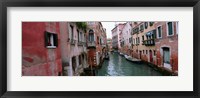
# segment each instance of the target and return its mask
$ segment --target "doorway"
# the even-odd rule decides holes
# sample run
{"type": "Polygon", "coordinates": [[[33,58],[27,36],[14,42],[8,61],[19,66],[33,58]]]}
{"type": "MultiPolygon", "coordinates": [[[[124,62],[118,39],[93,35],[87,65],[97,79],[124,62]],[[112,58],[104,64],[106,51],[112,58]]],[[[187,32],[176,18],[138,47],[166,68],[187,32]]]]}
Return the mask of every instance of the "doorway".
{"type": "Polygon", "coordinates": [[[76,65],[76,57],[74,57],[76,56],[72,57],[72,68],[74,73],[75,73],[76,65]]]}
{"type": "Polygon", "coordinates": [[[153,57],[152,50],[149,50],[149,55],[150,61],[152,64],[153,60],[153,57]]]}
{"type": "Polygon", "coordinates": [[[139,59],[141,59],[141,57],[142,51],[139,51],[139,59]]]}
{"type": "Polygon", "coordinates": [[[165,68],[171,69],[172,67],[170,64],[170,49],[168,47],[164,47],[162,48],[163,50],[163,63],[165,68]]]}

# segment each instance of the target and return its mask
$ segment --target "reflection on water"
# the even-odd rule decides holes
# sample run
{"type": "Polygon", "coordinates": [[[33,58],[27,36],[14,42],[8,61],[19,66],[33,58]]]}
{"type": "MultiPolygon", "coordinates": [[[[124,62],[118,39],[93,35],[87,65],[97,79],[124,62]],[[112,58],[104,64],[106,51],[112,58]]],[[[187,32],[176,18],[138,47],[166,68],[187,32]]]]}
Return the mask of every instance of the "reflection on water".
{"type": "Polygon", "coordinates": [[[101,69],[98,70],[98,74],[96,75],[101,76],[161,76],[162,74],[145,64],[138,64],[128,61],[123,57],[121,56],[117,53],[111,53],[110,56],[110,60],[104,60],[103,64],[101,69]]]}

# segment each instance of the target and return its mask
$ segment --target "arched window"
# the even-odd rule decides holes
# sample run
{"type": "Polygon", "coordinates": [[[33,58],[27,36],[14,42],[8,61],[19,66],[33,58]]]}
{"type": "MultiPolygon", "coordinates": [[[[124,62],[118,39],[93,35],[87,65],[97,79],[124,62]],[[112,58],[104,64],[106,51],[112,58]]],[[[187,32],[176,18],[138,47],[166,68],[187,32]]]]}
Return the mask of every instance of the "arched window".
{"type": "Polygon", "coordinates": [[[90,43],[92,41],[94,41],[94,31],[93,30],[89,30],[89,39],[90,43]]]}
{"type": "Polygon", "coordinates": [[[89,32],[90,33],[94,33],[94,31],[90,29],[89,32]]]}

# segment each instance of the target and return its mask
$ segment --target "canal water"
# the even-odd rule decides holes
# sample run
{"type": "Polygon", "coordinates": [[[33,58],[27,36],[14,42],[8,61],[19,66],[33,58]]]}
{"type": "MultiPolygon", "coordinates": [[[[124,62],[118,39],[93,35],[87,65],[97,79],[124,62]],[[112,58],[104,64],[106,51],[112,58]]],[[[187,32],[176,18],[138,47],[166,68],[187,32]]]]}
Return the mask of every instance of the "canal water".
{"type": "Polygon", "coordinates": [[[115,52],[109,55],[110,59],[108,60],[104,60],[103,64],[102,65],[101,69],[98,70],[97,75],[98,76],[162,76],[162,74],[151,67],[143,63],[139,64],[131,62],[126,60],[125,57],[122,56],[115,52]]]}

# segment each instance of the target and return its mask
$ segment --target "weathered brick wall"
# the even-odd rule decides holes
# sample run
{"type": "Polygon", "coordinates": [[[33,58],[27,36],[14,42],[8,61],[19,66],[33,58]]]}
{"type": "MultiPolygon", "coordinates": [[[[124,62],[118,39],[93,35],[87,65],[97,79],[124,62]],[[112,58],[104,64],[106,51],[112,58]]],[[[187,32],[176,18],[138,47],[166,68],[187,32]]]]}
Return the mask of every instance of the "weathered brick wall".
{"type": "Polygon", "coordinates": [[[176,28],[177,28],[176,22],[173,22],[174,33],[175,34],[171,36],[167,36],[167,25],[166,27],[167,23],[165,22],[160,22],[155,25],[157,26],[162,25],[162,38],[158,39],[156,39],[156,50],[157,48],[156,52],[157,51],[156,55],[157,53],[158,66],[163,66],[163,58],[162,47],[168,47],[170,50],[170,63],[172,66],[172,71],[178,71],[178,36],[176,28]]]}

